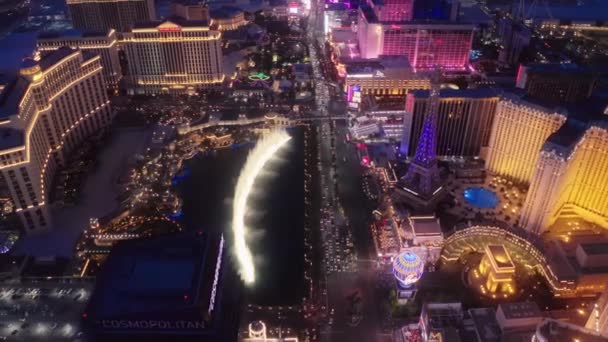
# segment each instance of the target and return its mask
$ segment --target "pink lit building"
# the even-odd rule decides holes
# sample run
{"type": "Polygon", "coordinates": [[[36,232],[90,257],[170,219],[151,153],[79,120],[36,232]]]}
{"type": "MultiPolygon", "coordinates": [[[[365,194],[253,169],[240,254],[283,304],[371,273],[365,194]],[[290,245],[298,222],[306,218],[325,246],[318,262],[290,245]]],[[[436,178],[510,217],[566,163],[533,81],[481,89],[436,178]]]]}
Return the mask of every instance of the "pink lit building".
{"type": "Polygon", "coordinates": [[[396,21],[394,22],[408,21],[412,20],[413,14],[414,0],[373,0],[368,3],[373,9],[377,16],[379,21],[396,21]]]}
{"type": "Polygon", "coordinates": [[[445,70],[465,70],[467,66],[472,43],[474,25],[444,22],[440,23],[400,22],[379,21],[376,11],[371,8],[362,8],[359,15],[357,31],[360,53],[360,57],[365,59],[374,58],[385,55],[398,56],[406,56],[415,70],[432,69],[436,64],[445,70]]]}

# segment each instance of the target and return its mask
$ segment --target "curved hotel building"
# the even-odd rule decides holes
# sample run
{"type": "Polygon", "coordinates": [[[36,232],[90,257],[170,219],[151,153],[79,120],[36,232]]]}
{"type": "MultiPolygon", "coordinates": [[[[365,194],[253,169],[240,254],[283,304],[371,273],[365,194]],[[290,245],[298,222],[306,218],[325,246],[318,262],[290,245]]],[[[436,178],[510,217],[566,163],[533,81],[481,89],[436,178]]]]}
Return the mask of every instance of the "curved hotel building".
{"type": "Polygon", "coordinates": [[[85,55],[80,51],[64,47],[44,57],[38,62],[27,60],[24,64],[17,79],[3,90],[0,99],[0,180],[4,189],[8,190],[15,206],[15,210],[22,220],[26,232],[31,233],[51,227],[50,216],[47,204],[48,196],[47,192],[57,169],[62,166],[68,153],[89,136],[110,124],[113,115],[106,92],[100,57],[85,55]]]}
{"type": "Polygon", "coordinates": [[[104,32],[82,32],[78,30],[67,31],[61,34],[50,32],[41,33],[38,37],[37,42],[37,49],[43,56],[62,47],[66,46],[100,55],[100,60],[103,67],[102,71],[107,85],[110,89],[117,90],[122,76],[120,64],[118,42],[116,30],[110,29],[104,32]]]}
{"type": "Polygon", "coordinates": [[[540,233],[555,222],[558,217],[579,217],[608,228],[608,160],[608,124],[604,122],[593,122],[585,127],[572,120],[550,137],[541,149],[537,167],[534,173],[525,203],[521,212],[520,225],[530,231],[540,233]]]}
{"type": "Polygon", "coordinates": [[[498,104],[492,128],[486,162],[486,168],[491,173],[501,175],[517,183],[529,184],[537,164],[538,153],[549,136],[560,128],[566,120],[566,114],[558,109],[549,109],[525,100],[518,96],[511,94],[504,94],[498,104]]]}

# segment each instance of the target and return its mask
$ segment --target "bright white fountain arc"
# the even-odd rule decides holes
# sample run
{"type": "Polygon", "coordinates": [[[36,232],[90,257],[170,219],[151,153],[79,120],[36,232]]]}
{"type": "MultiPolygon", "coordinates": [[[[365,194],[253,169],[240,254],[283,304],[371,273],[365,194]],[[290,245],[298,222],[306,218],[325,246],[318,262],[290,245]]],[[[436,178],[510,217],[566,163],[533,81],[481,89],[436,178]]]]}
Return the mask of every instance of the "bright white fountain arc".
{"type": "Polygon", "coordinates": [[[246,284],[252,284],[255,279],[255,272],[252,254],[246,242],[247,227],[245,225],[245,219],[247,212],[247,206],[248,198],[254,185],[255,180],[264,168],[268,161],[272,159],[276,152],[284,146],[291,138],[285,131],[273,131],[259,140],[254,148],[249,154],[237,181],[233,203],[233,209],[232,226],[235,244],[235,250],[240,273],[241,277],[246,284]]]}

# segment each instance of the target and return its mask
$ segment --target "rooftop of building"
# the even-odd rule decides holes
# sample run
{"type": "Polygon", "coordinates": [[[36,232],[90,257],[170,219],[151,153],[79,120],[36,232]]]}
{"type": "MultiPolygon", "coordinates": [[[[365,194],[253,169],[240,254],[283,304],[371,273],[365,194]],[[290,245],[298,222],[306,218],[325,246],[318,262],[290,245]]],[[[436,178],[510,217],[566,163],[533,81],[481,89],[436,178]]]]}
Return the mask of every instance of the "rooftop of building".
{"type": "Polygon", "coordinates": [[[508,252],[504,245],[486,245],[488,256],[492,259],[498,269],[505,269],[509,268],[510,269],[514,268],[514,265],[508,252]]]}
{"type": "MultiPolygon", "coordinates": [[[[593,96],[584,102],[562,105],[563,111],[567,116],[567,120],[557,131],[550,135],[543,147],[544,150],[549,151],[553,150],[565,156],[570,155],[576,145],[584,135],[588,128],[595,126],[595,127],[608,128],[608,117],[604,113],[608,99],[600,96],[593,96]]],[[[555,106],[552,102],[537,100],[529,97],[525,97],[526,100],[545,106],[555,106]]]]}
{"type": "Polygon", "coordinates": [[[199,5],[204,6],[202,5],[207,5],[208,2],[207,1],[195,0],[172,0],[171,3],[186,6],[195,6],[199,5]]]}
{"type": "Polygon", "coordinates": [[[516,302],[514,303],[502,303],[498,305],[498,310],[502,311],[506,319],[521,319],[542,317],[542,313],[537,304],[533,302],[516,302]]]}
{"type": "Polygon", "coordinates": [[[473,24],[460,22],[451,22],[446,20],[430,19],[416,19],[409,21],[386,21],[380,22],[374,10],[368,5],[364,5],[359,8],[361,12],[368,23],[377,23],[385,25],[399,25],[403,27],[413,27],[428,28],[431,26],[437,29],[442,29],[442,28],[454,30],[472,31],[475,27],[473,24]]]}
{"type": "Polygon", "coordinates": [[[94,31],[74,29],[68,29],[70,30],[56,31],[43,31],[38,34],[38,39],[48,39],[73,38],[96,38],[107,37],[111,34],[112,30],[102,31],[94,31]]]}
{"type": "Polygon", "coordinates": [[[208,27],[209,25],[208,21],[202,20],[187,20],[183,18],[177,16],[174,16],[161,20],[146,21],[137,23],[134,24],[132,29],[146,29],[157,28],[162,25],[165,24],[169,25],[172,24],[182,27],[208,27]]]}
{"type": "MultiPolygon", "coordinates": [[[[0,120],[5,120],[12,115],[18,114],[19,104],[30,83],[25,77],[19,76],[15,76],[12,82],[8,83],[0,96],[0,120]]],[[[39,66],[41,71],[44,71],[76,51],[68,47],[62,47],[45,56],[38,62],[28,58],[22,61],[22,69],[29,68],[33,68],[39,66]]],[[[7,136],[6,143],[0,144],[1,146],[10,146],[17,141],[16,139],[19,135],[14,132],[4,130],[0,135],[7,136]]]]}
{"type": "Polygon", "coordinates": [[[389,69],[411,69],[411,66],[407,58],[403,56],[382,56],[381,58],[375,59],[355,59],[345,62],[346,71],[348,75],[353,75],[361,73],[369,73],[377,71],[377,70],[382,71],[389,69]]]}
{"type": "Polygon", "coordinates": [[[472,320],[476,330],[477,334],[478,341],[483,342],[496,342],[501,341],[502,332],[496,320],[495,309],[491,308],[476,308],[472,309],[468,309],[468,313],[472,320]]]}
{"type": "Polygon", "coordinates": [[[215,19],[227,19],[232,18],[244,12],[241,8],[240,8],[232,6],[220,6],[222,7],[212,8],[210,11],[210,16],[215,19]]]}
{"type": "Polygon", "coordinates": [[[608,255],[608,241],[599,241],[601,242],[597,242],[585,243],[579,244],[580,247],[586,254],[591,255],[608,255]]]}
{"type": "Polygon", "coordinates": [[[538,20],[545,19],[565,21],[571,20],[576,22],[578,21],[591,22],[604,21],[608,20],[608,3],[601,0],[591,0],[583,3],[571,2],[570,3],[564,2],[562,4],[554,3],[547,6],[534,6],[530,9],[529,16],[538,20]]]}
{"type": "Polygon", "coordinates": [[[419,236],[435,236],[443,234],[441,228],[438,218],[431,216],[410,216],[410,223],[412,227],[414,235],[419,236]]]}
{"type": "Polygon", "coordinates": [[[201,306],[200,312],[206,311],[211,298],[211,286],[219,252],[219,240],[198,232],[189,232],[175,235],[164,236],[148,239],[122,241],[114,246],[99,275],[87,311],[88,315],[94,319],[129,317],[136,315],[173,312],[201,306]]]}
{"type": "Polygon", "coordinates": [[[24,135],[22,129],[16,129],[8,127],[3,127],[5,128],[0,128],[0,148],[2,150],[16,147],[24,145],[24,135]]]}
{"type": "Polygon", "coordinates": [[[543,151],[554,151],[564,158],[570,155],[576,145],[585,132],[588,126],[586,123],[573,119],[569,119],[556,131],[550,135],[543,146],[543,151]]]}
{"type": "Polygon", "coordinates": [[[372,95],[365,95],[362,100],[361,105],[361,109],[371,114],[374,112],[399,111],[405,111],[405,99],[401,96],[388,96],[377,98],[372,95]]]}
{"type": "Polygon", "coordinates": [[[547,114],[551,114],[558,113],[567,116],[568,112],[564,105],[549,101],[538,99],[527,95],[523,89],[516,88],[512,88],[501,92],[501,98],[507,100],[518,103],[521,103],[538,111],[543,112],[547,114]]]}
{"type": "MultiPolygon", "coordinates": [[[[439,330],[443,331],[444,337],[449,334],[452,338],[459,337],[459,334],[454,334],[453,329],[457,329],[461,327],[464,314],[461,303],[424,303],[422,309],[421,320],[425,320],[428,322],[427,329],[439,330]]],[[[447,341],[451,341],[454,339],[444,339],[447,341]]]]}
{"type": "Polygon", "coordinates": [[[540,324],[537,329],[536,332],[537,337],[541,337],[545,341],[574,341],[595,342],[606,341],[608,336],[602,336],[598,333],[573,324],[565,323],[550,319],[547,319],[540,324]]]}
{"type": "Polygon", "coordinates": [[[76,50],[69,47],[64,46],[56,50],[52,53],[42,57],[38,63],[38,64],[43,72],[53,66],[65,58],[73,54],[76,50]]]}
{"type": "Polygon", "coordinates": [[[525,65],[529,72],[553,74],[557,73],[560,77],[566,74],[573,75],[579,74],[587,76],[593,74],[593,70],[589,67],[580,65],[573,63],[534,63],[525,65]]]}
{"type": "MultiPolygon", "coordinates": [[[[502,92],[500,90],[492,88],[463,89],[451,89],[447,88],[440,90],[440,97],[443,98],[492,98],[494,97],[498,98],[502,92]]],[[[414,97],[421,98],[427,98],[431,95],[429,90],[414,90],[410,92],[414,97]]]]}
{"type": "Polygon", "coordinates": [[[272,7],[287,6],[288,2],[287,0],[269,0],[269,6],[272,7]]]}

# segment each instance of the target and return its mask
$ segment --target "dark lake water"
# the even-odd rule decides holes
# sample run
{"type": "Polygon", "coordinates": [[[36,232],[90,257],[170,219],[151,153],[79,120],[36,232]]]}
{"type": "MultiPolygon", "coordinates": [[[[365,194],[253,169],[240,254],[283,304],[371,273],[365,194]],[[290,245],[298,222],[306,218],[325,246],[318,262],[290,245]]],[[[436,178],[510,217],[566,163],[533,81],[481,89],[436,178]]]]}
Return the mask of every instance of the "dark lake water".
{"type": "MultiPolygon", "coordinates": [[[[250,198],[249,207],[256,212],[247,219],[246,224],[253,229],[249,244],[254,255],[256,266],[256,281],[252,288],[248,289],[248,302],[261,305],[287,305],[300,303],[305,291],[303,276],[304,272],[304,233],[303,229],[304,213],[304,133],[300,128],[289,131],[293,138],[287,147],[280,151],[279,160],[272,161],[266,169],[271,170],[256,180],[254,192],[250,198]]],[[[186,172],[175,185],[183,200],[182,215],[181,219],[189,229],[201,229],[212,232],[223,232],[229,243],[233,238],[230,227],[232,211],[231,204],[235,185],[240,171],[252,146],[242,146],[238,148],[229,148],[205,155],[199,155],[185,163],[186,172]]]]}

